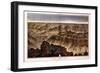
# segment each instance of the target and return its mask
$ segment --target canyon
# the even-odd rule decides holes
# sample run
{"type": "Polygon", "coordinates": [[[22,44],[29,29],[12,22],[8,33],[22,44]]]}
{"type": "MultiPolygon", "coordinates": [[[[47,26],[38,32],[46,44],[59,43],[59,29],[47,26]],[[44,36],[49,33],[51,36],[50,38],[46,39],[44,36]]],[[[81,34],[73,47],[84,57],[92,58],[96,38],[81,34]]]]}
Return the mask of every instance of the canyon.
{"type": "MultiPolygon", "coordinates": [[[[47,52],[45,48],[44,47],[45,51],[41,51],[44,48],[41,48],[41,45],[45,45],[43,43],[44,41],[50,44],[47,46],[51,46],[52,43],[52,45],[57,47],[58,45],[61,49],[62,47],[64,48],[63,51],[62,50],[58,50],[63,52],[63,53],[67,53],[63,55],[66,56],[84,56],[88,55],[89,50],[88,45],[88,24],[81,24],[73,23],[75,24],[71,23],[49,23],[43,22],[45,23],[41,22],[28,22],[28,35],[27,33],[28,37],[28,54],[30,50],[35,50],[32,52],[35,53],[37,52],[33,52],[37,50],[39,51],[36,53],[39,53],[40,51],[46,53],[44,52],[47,52]],[[67,54],[69,53],[70,55],[67,54]]],[[[59,55],[63,56],[62,55],[60,51],[59,53],[60,54],[56,56],[60,56],[59,55]]],[[[44,56],[41,53],[40,57],[44,56]]],[[[49,50],[50,52],[50,48],[46,48],[49,50]]],[[[46,54],[44,57],[45,57],[48,55],[46,54]]],[[[58,51],[57,49],[55,52],[58,51]]],[[[55,49],[57,48],[52,48],[55,49]]],[[[51,55],[54,56],[56,55],[51,55]]],[[[35,57],[37,56],[32,56],[35,57]]]]}

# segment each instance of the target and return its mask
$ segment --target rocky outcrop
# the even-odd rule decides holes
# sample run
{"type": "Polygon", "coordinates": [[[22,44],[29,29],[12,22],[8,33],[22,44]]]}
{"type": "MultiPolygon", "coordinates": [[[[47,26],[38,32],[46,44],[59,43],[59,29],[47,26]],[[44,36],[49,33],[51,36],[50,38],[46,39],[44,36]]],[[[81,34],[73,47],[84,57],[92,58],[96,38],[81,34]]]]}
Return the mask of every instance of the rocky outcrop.
{"type": "MultiPolygon", "coordinates": [[[[77,54],[74,55],[73,52],[68,52],[65,47],[59,46],[61,45],[56,45],[48,43],[47,41],[43,41],[41,45],[41,48],[40,49],[36,48],[38,49],[30,48],[28,50],[28,58],[41,57],[53,57],[66,56],[82,56],[82,54],[81,53],[77,54]]],[[[84,52],[84,56],[87,56],[89,54],[86,52],[84,52]]]]}

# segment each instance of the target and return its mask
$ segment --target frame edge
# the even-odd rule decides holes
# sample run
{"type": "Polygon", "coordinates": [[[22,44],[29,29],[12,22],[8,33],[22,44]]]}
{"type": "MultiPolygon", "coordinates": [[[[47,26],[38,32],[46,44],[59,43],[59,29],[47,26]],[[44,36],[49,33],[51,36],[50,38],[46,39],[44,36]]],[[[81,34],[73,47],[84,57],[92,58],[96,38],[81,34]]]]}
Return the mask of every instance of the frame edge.
{"type": "Polygon", "coordinates": [[[17,25],[18,21],[18,4],[15,2],[11,2],[11,71],[17,71],[18,69],[18,48],[17,50],[18,46],[18,31],[17,33],[18,29],[18,23],[17,25]]]}

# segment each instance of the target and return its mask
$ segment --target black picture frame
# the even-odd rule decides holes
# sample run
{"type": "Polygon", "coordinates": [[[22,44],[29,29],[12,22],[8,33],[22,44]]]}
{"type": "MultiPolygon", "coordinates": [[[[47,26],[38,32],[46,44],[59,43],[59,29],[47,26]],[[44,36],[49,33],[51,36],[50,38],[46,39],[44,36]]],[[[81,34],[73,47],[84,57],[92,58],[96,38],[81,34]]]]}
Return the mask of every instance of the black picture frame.
{"type": "Polygon", "coordinates": [[[13,1],[15,2],[11,2],[11,71],[16,71],[14,72],[21,71],[30,71],[39,70],[43,70],[58,69],[73,68],[89,67],[96,67],[97,65],[97,43],[98,45],[97,40],[97,15],[98,17],[97,12],[97,6],[89,6],[79,5],[75,5],[61,4],[56,4],[42,3],[28,2],[23,2],[13,1]],[[95,10],[95,64],[90,64],[80,65],[66,66],[67,65],[63,66],[59,66],[45,67],[31,68],[18,68],[18,32],[19,34],[18,29],[18,6],[21,5],[25,5],[29,6],[27,5],[32,6],[41,6],[54,7],[58,7],[67,8],[65,7],[70,8],[78,8],[82,9],[80,8],[85,9],[91,9],[95,10]]]}

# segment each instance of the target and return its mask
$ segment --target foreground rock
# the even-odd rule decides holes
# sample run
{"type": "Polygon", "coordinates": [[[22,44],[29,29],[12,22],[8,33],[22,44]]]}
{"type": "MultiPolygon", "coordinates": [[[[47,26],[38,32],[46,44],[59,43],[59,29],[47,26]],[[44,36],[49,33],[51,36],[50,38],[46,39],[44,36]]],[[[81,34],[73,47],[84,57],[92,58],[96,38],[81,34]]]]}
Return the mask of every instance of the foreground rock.
{"type": "MultiPolygon", "coordinates": [[[[82,56],[82,54],[81,53],[77,54],[74,55],[73,52],[68,52],[65,47],[63,47],[59,45],[50,44],[46,41],[43,41],[40,47],[40,49],[36,48],[38,49],[30,48],[28,50],[28,58],[39,57],[53,57],[66,56],[82,56]]],[[[84,52],[84,56],[87,56],[88,54],[88,52],[84,52]]]]}

